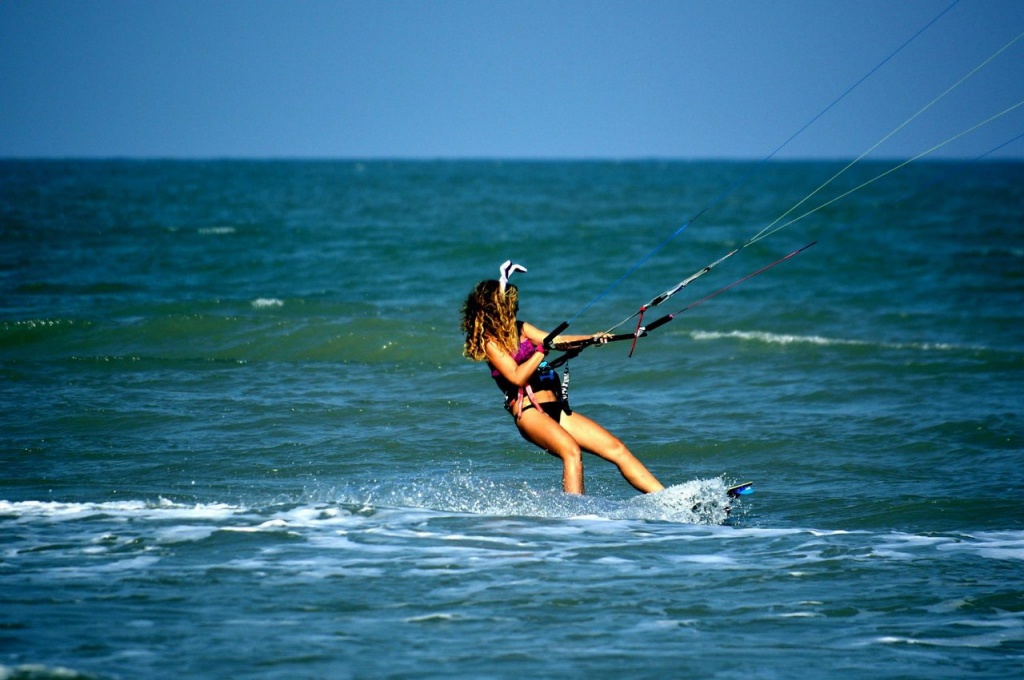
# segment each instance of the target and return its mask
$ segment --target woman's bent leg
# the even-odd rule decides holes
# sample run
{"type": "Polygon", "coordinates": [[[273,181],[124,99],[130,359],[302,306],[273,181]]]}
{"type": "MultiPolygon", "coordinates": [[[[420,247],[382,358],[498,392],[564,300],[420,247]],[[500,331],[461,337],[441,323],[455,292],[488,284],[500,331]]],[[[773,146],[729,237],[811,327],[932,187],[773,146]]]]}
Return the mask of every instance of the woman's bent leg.
{"type": "Polygon", "coordinates": [[[584,494],[584,482],[582,456],[580,445],[566,430],[546,414],[536,409],[527,409],[517,421],[517,426],[522,436],[527,440],[562,460],[563,466],[563,492],[570,494],[584,494]]]}
{"type": "Polygon", "coordinates": [[[664,487],[644,465],[639,459],[635,457],[621,441],[596,422],[574,411],[571,416],[563,414],[560,425],[568,432],[581,448],[615,464],[626,481],[639,491],[649,493],[662,490],[664,487]]]}

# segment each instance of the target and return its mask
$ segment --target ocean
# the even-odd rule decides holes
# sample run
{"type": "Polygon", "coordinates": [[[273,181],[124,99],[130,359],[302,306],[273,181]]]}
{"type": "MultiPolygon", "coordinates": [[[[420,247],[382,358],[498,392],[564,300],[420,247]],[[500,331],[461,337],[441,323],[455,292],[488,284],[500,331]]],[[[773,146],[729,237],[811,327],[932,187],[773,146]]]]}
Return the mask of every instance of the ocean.
{"type": "Polygon", "coordinates": [[[886,172],[894,163],[861,162],[800,204],[845,164],[825,162],[67,161],[0,161],[0,678],[801,678],[823,672],[846,678],[1008,678],[1024,673],[1024,228],[1024,163],[916,162],[811,213],[812,209],[886,172]],[[560,462],[521,440],[485,367],[461,357],[460,306],[471,288],[508,258],[520,263],[521,317],[546,330],[570,320],[570,334],[609,330],[658,294],[737,247],[739,251],[644,317],[686,311],[640,340],[589,348],[571,362],[571,405],[616,433],[669,489],[641,497],[603,460],[585,457],[587,496],[562,495],[560,462]],[[812,241],[815,246],[691,308],[686,308],[812,241]],[[727,505],[725,486],[751,480],[756,492],[727,505]]]}

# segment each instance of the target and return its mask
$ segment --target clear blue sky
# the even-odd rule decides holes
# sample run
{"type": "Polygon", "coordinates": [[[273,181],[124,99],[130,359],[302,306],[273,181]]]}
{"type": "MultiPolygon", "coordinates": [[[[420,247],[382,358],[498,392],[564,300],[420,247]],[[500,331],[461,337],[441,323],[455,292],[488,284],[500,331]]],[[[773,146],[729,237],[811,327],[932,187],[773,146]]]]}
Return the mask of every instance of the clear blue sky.
{"type": "MultiPolygon", "coordinates": [[[[0,157],[493,158],[764,158],[948,6],[953,0],[770,1],[622,0],[354,0],[289,2],[262,0],[1,0],[0,17],[0,157]]],[[[783,151],[779,157],[857,157],[1024,30],[1024,0],[964,0],[783,151]]],[[[1024,100],[1024,38],[873,152],[871,157],[910,157],[1024,100]]],[[[939,156],[973,157],[1024,132],[1024,106],[944,149],[939,156]]],[[[1024,139],[1000,151],[1000,157],[1024,158],[1024,139]]]]}

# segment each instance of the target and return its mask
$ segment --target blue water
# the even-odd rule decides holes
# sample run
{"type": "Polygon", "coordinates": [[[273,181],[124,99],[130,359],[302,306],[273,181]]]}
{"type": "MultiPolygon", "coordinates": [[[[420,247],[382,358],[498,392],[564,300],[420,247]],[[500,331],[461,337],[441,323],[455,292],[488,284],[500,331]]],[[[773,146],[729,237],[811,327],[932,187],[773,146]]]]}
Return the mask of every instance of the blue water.
{"type": "MultiPolygon", "coordinates": [[[[1024,164],[915,163],[744,248],[646,317],[675,312],[814,240],[817,245],[681,315],[640,341],[632,359],[624,342],[587,350],[572,362],[572,405],[618,434],[670,489],[639,497],[609,464],[587,457],[585,498],[563,496],[559,463],[520,439],[485,368],[462,358],[458,308],[471,287],[510,257],[530,270],[517,275],[523,318],[546,329],[572,318],[571,333],[607,330],[662,291],[747,241],[843,167],[830,163],[132,162],[0,162],[0,677],[138,678],[717,677],[801,678],[820,671],[853,678],[1006,678],[1024,672],[1024,390],[1024,164]],[[610,292],[610,285],[709,204],[710,208],[610,292]],[[757,489],[726,512],[725,486],[748,479],[757,489]]],[[[780,224],[889,169],[885,163],[861,163],[780,224]]]]}

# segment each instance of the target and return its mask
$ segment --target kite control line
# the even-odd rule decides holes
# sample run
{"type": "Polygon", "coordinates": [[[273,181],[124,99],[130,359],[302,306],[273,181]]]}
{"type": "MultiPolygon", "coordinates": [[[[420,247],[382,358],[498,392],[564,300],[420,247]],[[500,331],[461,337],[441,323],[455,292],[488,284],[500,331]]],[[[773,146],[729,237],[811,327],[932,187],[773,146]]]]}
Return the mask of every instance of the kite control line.
{"type": "MultiPolygon", "coordinates": [[[[569,325],[563,323],[545,338],[545,345],[556,351],[564,351],[563,355],[546,363],[553,368],[557,368],[576,356],[586,347],[618,341],[631,340],[633,344],[630,351],[631,357],[638,338],[646,336],[652,331],[668,323],[678,315],[703,303],[797,255],[815,245],[818,241],[814,241],[781,258],[696,301],[674,313],[665,315],[645,326],[639,325],[633,333],[614,334],[610,335],[606,334],[571,342],[559,343],[550,342],[569,325]]],[[[699,276],[737,251],[735,250],[701,270],[674,288],[658,296],[634,315],[641,314],[647,308],[660,304],[679,291],[688,283],[699,276]]]]}
{"type": "MultiPolygon", "coordinates": [[[[936,14],[932,19],[865,74],[782,143],[761,160],[757,165],[731,186],[721,193],[677,229],[673,233],[586,305],[570,319],[563,322],[545,338],[544,347],[550,350],[553,339],[567,328],[575,320],[606,296],[624,280],[637,271],[643,265],[663,249],[691,224],[730,195],[743,184],[760,168],[814,124],[901,52],[928,30],[955,7],[961,0],[952,0],[951,4],[936,14]]],[[[831,179],[746,243],[743,247],[767,235],[765,232],[774,233],[772,227],[838,176],[831,179]]],[[[896,129],[868,151],[865,155],[901,128],[896,129]]],[[[912,118],[899,127],[906,126],[912,118]]],[[[1001,52],[1010,46],[1006,45],[1001,52]]],[[[915,117],[925,110],[921,110],[915,117]]],[[[988,60],[994,59],[995,55],[988,60]]],[[[838,174],[844,173],[845,169],[838,174]]]]}
{"type": "Polygon", "coordinates": [[[676,316],[705,302],[749,279],[793,257],[806,250],[818,242],[814,241],[775,261],[720,289],[672,314],[668,314],[656,320],[645,327],[638,327],[636,336],[645,335],[649,332],[673,320],[676,316]]]}

